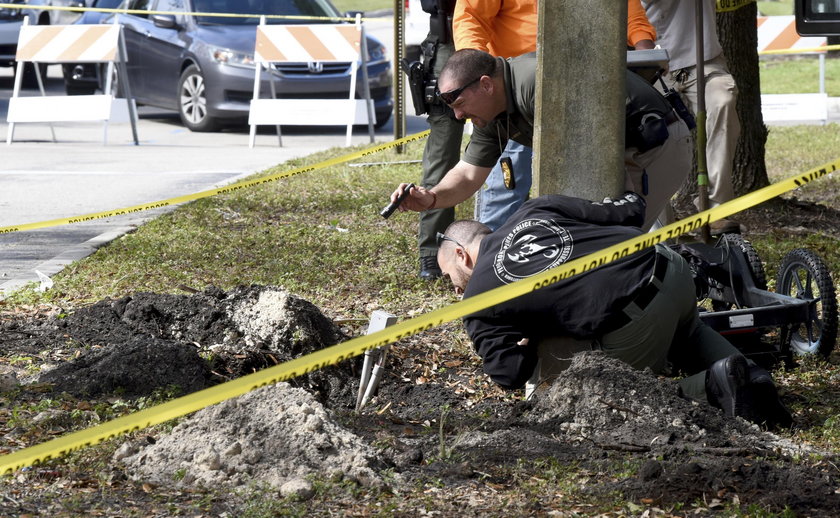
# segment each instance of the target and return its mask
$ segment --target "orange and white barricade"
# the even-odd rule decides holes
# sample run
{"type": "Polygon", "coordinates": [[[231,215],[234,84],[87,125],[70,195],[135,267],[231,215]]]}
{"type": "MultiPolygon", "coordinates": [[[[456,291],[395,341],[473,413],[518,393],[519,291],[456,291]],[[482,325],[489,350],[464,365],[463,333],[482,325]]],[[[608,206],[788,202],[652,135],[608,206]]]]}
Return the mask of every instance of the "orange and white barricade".
{"type": "Polygon", "coordinates": [[[773,16],[757,17],[757,30],[758,42],[757,49],[760,54],[770,51],[789,51],[793,53],[813,50],[827,45],[826,37],[802,36],[797,33],[795,23],[795,16],[790,15],[786,16],[773,16]]]}
{"type": "Polygon", "coordinates": [[[137,115],[126,72],[126,54],[122,33],[122,26],[118,23],[103,25],[28,25],[28,17],[20,29],[16,58],[18,67],[7,115],[8,126],[7,145],[12,143],[16,123],[40,123],[94,121],[105,123],[103,142],[107,143],[107,127],[109,121],[127,117],[130,121],[135,145],[138,144],[136,124],[137,115]],[[67,63],[108,63],[104,95],[46,96],[38,63],[56,64],[67,63]],[[24,62],[33,62],[41,96],[20,97],[24,62]],[[117,70],[120,87],[126,95],[126,99],[116,99],[110,94],[115,66],[117,70]]]}
{"type": "Polygon", "coordinates": [[[761,96],[763,118],[765,122],[786,123],[809,121],[819,121],[826,122],[828,117],[828,97],[825,91],[825,51],[820,49],[828,45],[826,37],[802,36],[796,32],[795,15],[777,16],[757,17],[757,50],[760,55],[781,54],[817,54],[819,61],[819,93],[763,94],[761,96]]]}
{"type": "Polygon", "coordinates": [[[254,146],[257,125],[275,125],[281,147],[280,125],[315,125],[324,126],[347,125],[346,146],[351,144],[352,125],[367,123],[371,141],[374,142],[374,130],[375,116],[367,78],[367,53],[363,26],[358,16],[356,24],[282,25],[266,25],[264,18],[256,30],[254,90],[249,112],[250,136],[249,147],[254,146]],[[348,62],[351,69],[350,84],[347,99],[277,99],[272,63],[306,62],[316,68],[324,63],[348,62]],[[271,98],[260,99],[261,76],[264,69],[268,71],[271,98]],[[355,99],[357,75],[360,66],[363,74],[364,99],[355,99]]]}

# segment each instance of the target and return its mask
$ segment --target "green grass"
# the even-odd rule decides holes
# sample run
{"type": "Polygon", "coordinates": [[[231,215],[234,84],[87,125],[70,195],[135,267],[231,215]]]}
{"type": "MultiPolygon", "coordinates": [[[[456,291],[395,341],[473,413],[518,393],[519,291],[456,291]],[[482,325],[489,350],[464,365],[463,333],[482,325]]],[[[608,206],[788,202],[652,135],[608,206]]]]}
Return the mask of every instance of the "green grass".
{"type": "Polygon", "coordinates": [[[790,15],[794,14],[793,4],[793,0],[778,0],[774,1],[758,1],[757,4],[758,10],[761,15],[767,16],[790,15]]]}
{"type": "Polygon", "coordinates": [[[372,11],[384,9],[394,9],[395,4],[395,0],[333,0],[332,2],[341,12],[354,11],[372,11]]]}
{"type": "MultiPolygon", "coordinates": [[[[762,56],[759,65],[761,88],[761,93],[766,94],[811,93],[819,93],[819,62],[817,56],[791,56],[779,57],[762,56]]],[[[840,59],[831,58],[825,60],[825,89],[827,94],[832,97],[840,97],[840,59]]]]}
{"type": "MultiPolygon", "coordinates": [[[[45,297],[26,289],[9,300],[76,305],[138,291],[179,292],[182,285],[198,289],[213,285],[228,289],[241,284],[277,284],[345,317],[366,317],[370,313],[369,303],[378,307],[418,309],[451,302],[453,297],[441,280],[431,291],[417,277],[416,239],[418,219],[417,213],[397,213],[386,221],[378,214],[399,181],[420,181],[420,164],[353,167],[343,164],[233,193],[194,202],[158,219],[115,241],[92,256],[72,265],[56,277],[61,279],[45,297]]],[[[423,142],[409,144],[404,155],[386,151],[364,161],[388,162],[420,158],[423,142]]],[[[336,149],[284,164],[266,174],[290,169],[347,153],[348,149],[336,149]]],[[[465,203],[460,217],[470,216],[471,208],[465,203]]]]}

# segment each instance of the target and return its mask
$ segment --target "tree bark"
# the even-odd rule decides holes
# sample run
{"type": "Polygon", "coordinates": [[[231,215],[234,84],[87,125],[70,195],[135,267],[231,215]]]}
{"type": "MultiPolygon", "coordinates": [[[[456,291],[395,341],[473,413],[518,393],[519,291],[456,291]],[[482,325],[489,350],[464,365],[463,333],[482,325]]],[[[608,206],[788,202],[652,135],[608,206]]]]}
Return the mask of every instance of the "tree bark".
{"type": "Polygon", "coordinates": [[[768,131],[764,124],[761,109],[759,62],[757,50],[757,3],[750,3],[734,11],[720,13],[716,15],[720,42],[727,60],[729,69],[735,80],[738,89],[737,110],[741,126],[741,132],[735,154],[733,170],[733,182],[736,195],[740,196],[769,184],[765,163],[765,147],[768,131]]]}
{"type": "MultiPolygon", "coordinates": [[[[736,195],[740,196],[769,184],[765,163],[765,147],[768,131],[764,124],[761,109],[759,62],[757,50],[757,28],[756,24],[757,8],[756,3],[749,3],[735,11],[717,13],[716,18],[719,39],[730,71],[738,88],[737,108],[741,129],[733,164],[733,184],[736,195]]],[[[697,193],[695,168],[675,200],[680,213],[696,211],[691,202],[697,193]]]]}

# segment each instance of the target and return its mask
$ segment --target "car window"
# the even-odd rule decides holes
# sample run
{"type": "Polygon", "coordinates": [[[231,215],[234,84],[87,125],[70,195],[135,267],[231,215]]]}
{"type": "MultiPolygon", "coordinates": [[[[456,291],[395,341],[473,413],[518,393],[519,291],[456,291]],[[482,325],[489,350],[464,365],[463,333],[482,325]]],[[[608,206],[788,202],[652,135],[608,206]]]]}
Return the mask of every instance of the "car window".
{"type": "MultiPolygon", "coordinates": [[[[298,16],[337,17],[341,14],[328,2],[324,0],[192,0],[194,12],[226,13],[239,14],[272,15],[298,16]]],[[[259,23],[259,17],[231,18],[200,16],[195,19],[200,24],[222,24],[226,25],[241,24],[247,24],[251,25],[259,23]]],[[[270,19],[266,23],[279,24],[304,23],[318,23],[318,20],[304,20],[270,19]]]]}
{"type": "Polygon", "coordinates": [[[159,0],[157,5],[156,10],[163,11],[175,11],[179,12],[183,11],[184,7],[184,0],[159,0]]]}
{"type": "MultiPolygon", "coordinates": [[[[132,10],[151,10],[152,5],[154,2],[154,0],[129,0],[127,4],[127,9],[132,10]]],[[[136,14],[136,13],[132,16],[137,16],[139,17],[146,18],[149,16],[146,14],[136,14]]]]}
{"type": "Polygon", "coordinates": [[[122,0],[95,0],[91,6],[92,7],[97,7],[105,9],[110,9],[118,7],[122,2],[122,0]]]}
{"type": "MultiPolygon", "coordinates": [[[[0,8],[0,21],[19,21],[23,18],[22,9],[13,8],[0,8]]],[[[13,3],[24,3],[21,1],[17,2],[10,2],[13,3]]],[[[1,3],[8,3],[6,2],[0,2],[1,3]]]]}

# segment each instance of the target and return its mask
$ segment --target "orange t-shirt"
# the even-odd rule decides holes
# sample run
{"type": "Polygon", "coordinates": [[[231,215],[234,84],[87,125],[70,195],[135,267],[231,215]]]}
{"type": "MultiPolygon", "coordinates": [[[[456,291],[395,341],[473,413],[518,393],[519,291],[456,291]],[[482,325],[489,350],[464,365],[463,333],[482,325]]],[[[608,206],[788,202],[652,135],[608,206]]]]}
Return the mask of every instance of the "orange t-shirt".
{"type": "MultiPolygon", "coordinates": [[[[467,48],[482,50],[499,57],[513,57],[536,50],[537,32],[537,0],[457,0],[453,17],[453,36],[456,50],[467,48]]],[[[649,39],[655,41],[656,33],[646,16],[640,0],[628,0],[628,45],[633,46],[642,39],[649,39]]]]}

